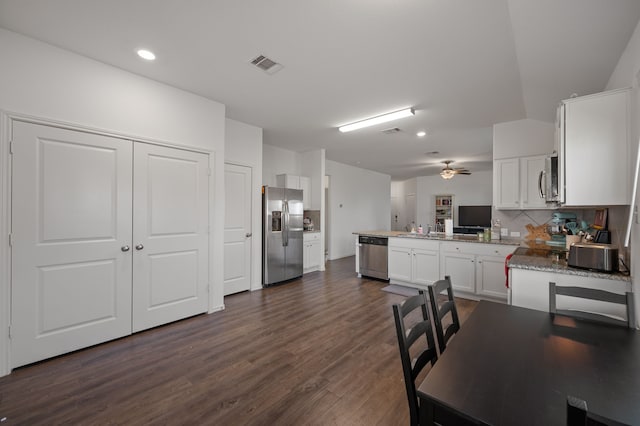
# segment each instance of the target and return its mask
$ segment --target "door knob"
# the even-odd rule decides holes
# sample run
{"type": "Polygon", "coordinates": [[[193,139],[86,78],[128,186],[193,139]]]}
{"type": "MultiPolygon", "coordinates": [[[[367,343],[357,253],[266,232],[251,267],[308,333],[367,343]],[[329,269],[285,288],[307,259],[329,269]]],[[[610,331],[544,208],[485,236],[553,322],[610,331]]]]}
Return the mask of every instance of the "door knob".
{"type": "Polygon", "coordinates": [[[126,252],[130,250],[130,247],[127,245],[123,246],[122,245],[121,250],[122,252],[126,252]]]}
{"type": "Polygon", "coordinates": [[[246,233],[246,238],[248,238],[252,236],[252,233],[246,233]]]}
{"type": "Polygon", "coordinates": [[[142,250],[144,248],[143,244],[139,244],[135,246],[136,250],[142,250]]]}

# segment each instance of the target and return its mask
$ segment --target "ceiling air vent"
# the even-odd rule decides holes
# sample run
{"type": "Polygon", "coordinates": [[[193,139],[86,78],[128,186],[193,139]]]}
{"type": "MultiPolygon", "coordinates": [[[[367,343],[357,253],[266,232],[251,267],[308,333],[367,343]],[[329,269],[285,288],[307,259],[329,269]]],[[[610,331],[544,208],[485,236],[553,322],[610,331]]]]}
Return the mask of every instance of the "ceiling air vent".
{"type": "Polygon", "coordinates": [[[278,71],[284,67],[282,65],[263,55],[259,55],[259,56],[252,60],[250,63],[269,74],[273,74],[278,71]]]}
{"type": "Polygon", "coordinates": [[[382,133],[390,135],[391,134],[399,133],[401,130],[400,128],[394,127],[393,128],[389,128],[381,131],[382,133]]]}

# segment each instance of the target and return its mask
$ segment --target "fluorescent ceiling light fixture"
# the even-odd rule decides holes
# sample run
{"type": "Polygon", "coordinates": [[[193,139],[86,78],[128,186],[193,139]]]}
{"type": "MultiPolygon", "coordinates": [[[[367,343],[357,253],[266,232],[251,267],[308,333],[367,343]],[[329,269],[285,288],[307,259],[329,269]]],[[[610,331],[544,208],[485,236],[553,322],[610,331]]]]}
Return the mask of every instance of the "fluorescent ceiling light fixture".
{"type": "Polygon", "coordinates": [[[137,52],[138,56],[139,56],[144,59],[150,61],[155,60],[156,57],[154,53],[148,50],[144,49],[139,49],[137,52]]]}
{"type": "Polygon", "coordinates": [[[367,119],[353,123],[345,125],[339,127],[339,132],[347,132],[355,130],[398,119],[414,115],[415,113],[413,108],[407,108],[402,110],[389,113],[367,119]]]}
{"type": "Polygon", "coordinates": [[[426,136],[426,131],[420,131],[415,134],[419,137],[423,137],[426,136]]]}

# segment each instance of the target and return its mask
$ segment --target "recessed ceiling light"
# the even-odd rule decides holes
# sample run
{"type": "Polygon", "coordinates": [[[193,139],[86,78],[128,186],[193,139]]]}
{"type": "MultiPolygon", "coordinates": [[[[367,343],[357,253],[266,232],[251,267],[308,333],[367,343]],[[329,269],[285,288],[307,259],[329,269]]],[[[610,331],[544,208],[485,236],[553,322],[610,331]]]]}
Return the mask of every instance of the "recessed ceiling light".
{"type": "Polygon", "coordinates": [[[419,137],[423,137],[426,136],[426,131],[420,131],[415,134],[419,137]]]}
{"type": "Polygon", "coordinates": [[[156,57],[154,53],[148,50],[144,49],[139,49],[137,52],[138,56],[139,56],[144,59],[150,61],[155,60],[156,57]]]}

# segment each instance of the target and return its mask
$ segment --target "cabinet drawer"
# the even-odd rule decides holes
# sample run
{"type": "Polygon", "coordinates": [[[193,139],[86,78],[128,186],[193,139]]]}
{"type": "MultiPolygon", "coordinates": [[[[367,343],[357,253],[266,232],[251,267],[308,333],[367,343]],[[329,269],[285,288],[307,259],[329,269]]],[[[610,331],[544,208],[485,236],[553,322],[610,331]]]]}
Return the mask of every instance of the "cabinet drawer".
{"type": "Polygon", "coordinates": [[[439,240],[433,240],[422,237],[409,238],[395,237],[391,237],[388,242],[389,246],[401,248],[417,249],[434,250],[439,250],[440,244],[439,240]]]}
{"type": "Polygon", "coordinates": [[[478,243],[474,249],[474,254],[485,256],[491,256],[500,257],[504,259],[508,254],[513,253],[518,246],[512,245],[486,244],[482,244],[478,243]]]}
{"type": "Polygon", "coordinates": [[[304,233],[303,234],[303,239],[305,242],[317,240],[320,240],[320,232],[306,232],[304,233]]]}

